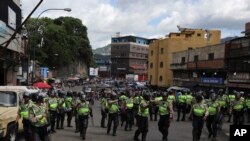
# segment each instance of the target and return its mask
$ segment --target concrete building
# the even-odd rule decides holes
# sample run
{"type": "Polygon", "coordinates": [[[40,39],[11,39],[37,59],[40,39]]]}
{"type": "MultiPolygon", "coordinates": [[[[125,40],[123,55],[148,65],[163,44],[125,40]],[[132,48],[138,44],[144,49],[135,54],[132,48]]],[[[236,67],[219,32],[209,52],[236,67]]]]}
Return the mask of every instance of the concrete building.
{"type": "Polygon", "coordinates": [[[94,59],[98,69],[98,76],[103,78],[107,77],[111,77],[111,57],[112,56],[108,55],[94,54],[94,59]]]}
{"type": "Polygon", "coordinates": [[[219,44],[215,45],[196,48],[195,49],[191,48],[187,49],[188,50],[173,53],[172,57],[173,59],[172,60],[171,69],[173,73],[173,85],[177,86],[186,87],[193,87],[197,86],[202,87],[225,87],[224,82],[226,81],[227,77],[227,72],[225,66],[225,44],[219,44]]]}
{"type": "Polygon", "coordinates": [[[5,43],[11,36],[19,25],[21,25],[21,17],[20,0],[0,0],[0,52],[0,85],[8,85],[6,84],[12,85],[16,85],[16,74],[19,70],[20,62],[20,57],[23,52],[22,53],[21,46],[21,37],[20,32],[17,34],[15,39],[11,41],[7,48],[5,43]]]}
{"type": "Polygon", "coordinates": [[[243,33],[245,33],[245,36],[234,39],[226,43],[226,61],[228,73],[228,82],[227,86],[231,89],[238,90],[248,90],[246,91],[250,92],[250,64],[250,22],[248,23],[246,23],[245,30],[243,33]]]}
{"type": "Polygon", "coordinates": [[[180,51],[186,50],[189,48],[194,48],[213,45],[218,44],[220,43],[221,35],[221,34],[220,30],[212,30],[194,29],[182,28],[178,27],[180,32],[174,33],[170,33],[166,38],[162,39],[158,39],[151,42],[149,46],[148,65],[148,71],[149,83],[151,86],[166,87],[172,85],[173,80],[173,76],[172,72],[170,68],[170,64],[172,63],[172,53],[180,51]]]}
{"type": "Polygon", "coordinates": [[[111,68],[111,72],[113,77],[118,78],[125,78],[127,74],[134,74],[139,75],[139,79],[144,79],[145,81],[147,74],[147,65],[148,51],[148,47],[150,40],[145,38],[134,36],[126,36],[120,37],[119,35],[116,37],[112,37],[111,42],[111,63],[112,61],[111,68]]]}

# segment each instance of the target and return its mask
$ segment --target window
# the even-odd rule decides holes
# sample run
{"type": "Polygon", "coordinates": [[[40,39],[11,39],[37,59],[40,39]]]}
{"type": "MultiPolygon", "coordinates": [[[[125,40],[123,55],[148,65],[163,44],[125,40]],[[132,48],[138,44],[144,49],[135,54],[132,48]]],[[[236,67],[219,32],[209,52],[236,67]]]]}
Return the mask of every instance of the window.
{"type": "Polygon", "coordinates": [[[153,56],[153,50],[151,50],[151,56],[153,56]]]}
{"type": "Polygon", "coordinates": [[[208,56],[208,60],[214,60],[214,53],[209,53],[208,56]]]}
{"type": "Polygon", "coordinates": [[[160,62],[160,68],[163,68],[163,62],[160,62]]]}
{"type": "Polygon", "coordinates": [[[182,57],[181,59],[181,63],[185,63],[185,57],[182,57]]]}
{"type": "Polygon", "coordinates": [[[198,55],[195,55],[194,58],[194,62],[197,62],[198,60],[198,55]]]}
{"type": "Polygon", "coordinates": [[[152,80],[152,75],[150,75],[150,80],[152,80]]]}
{"type": "Polygon", "coordinates": [[[165,53],[164,52],[164,48],[161,48],[161,54],[165,53]]]}
{"type": "Polygon", "coordinates": [[[150,68],[153,68],[153,63],[150,63],[150,68]]]}
{"type": "Polygon", "coordinates": [[[202,35],[199,33],[197,33],[197,36],[200,37],[202,35]]]}
{"type": "Polygon", "coordinates": [[[162,76],[160,76],[159,79],[160,83],[162,80],[162,76]]]}

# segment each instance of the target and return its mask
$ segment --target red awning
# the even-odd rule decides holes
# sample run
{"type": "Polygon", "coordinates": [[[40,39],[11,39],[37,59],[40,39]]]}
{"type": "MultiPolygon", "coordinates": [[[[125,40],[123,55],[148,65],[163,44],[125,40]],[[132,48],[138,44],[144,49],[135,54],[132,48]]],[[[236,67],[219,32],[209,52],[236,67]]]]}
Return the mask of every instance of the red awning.
{"type": "Polygon", "coordinates": [[[130,67],[130,68],[135,69],[146,69],[145,66],[141,65],[133,65],[131,66],[130,67]]]}
{"type": "Polygon", "coordinates": [[[38,83],[34,83],[33,86],[41,89],[50,89],[52,87],[48,84],[43,82],[36,82],[38,83]]]}

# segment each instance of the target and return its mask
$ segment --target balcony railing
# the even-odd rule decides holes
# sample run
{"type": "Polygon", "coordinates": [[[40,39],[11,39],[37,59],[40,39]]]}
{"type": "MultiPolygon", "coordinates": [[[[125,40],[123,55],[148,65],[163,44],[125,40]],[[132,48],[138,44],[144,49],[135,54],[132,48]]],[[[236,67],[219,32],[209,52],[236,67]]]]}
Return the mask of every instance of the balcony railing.
{"type": "Polygon", "coordinates": [[[187,64],[187,69],[221,69],[225,67],[225,64],[224,59],[218,59],[214,60],[203,60],[195,62],[191,62],[187,64]]]}
{"type": "Polygon", "coordinates": [[[176,70],[180,69],[184,70],[182,69],[187,69],[187,64],[185,63],[174,63],[176,64],[171,64],[170,67],[172,70],[176,70]]]}

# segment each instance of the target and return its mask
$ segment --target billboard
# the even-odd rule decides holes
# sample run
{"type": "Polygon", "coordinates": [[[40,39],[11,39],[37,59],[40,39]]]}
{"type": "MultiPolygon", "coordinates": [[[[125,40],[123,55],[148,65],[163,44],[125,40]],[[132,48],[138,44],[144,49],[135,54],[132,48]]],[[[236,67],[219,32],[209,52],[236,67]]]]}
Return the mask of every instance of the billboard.
{"type": "Polygon", "coordinates": [[[201,83],[212,84],[224,84],[224,79],[223,78],[219,78],[205,77],[201,77],[200,80],[201,83]]]}
{"type": "Polygon", "coordinates": [[[89,68],[89,75],[92,76],[98,76],[98,68],[89,68]]]}
{"type": "Polygon", "coordinates": [[[47,78],[48,76],[49,69],[46,67],[41,67],[40,70],[40,74],[42,78],[47,78]]]}

